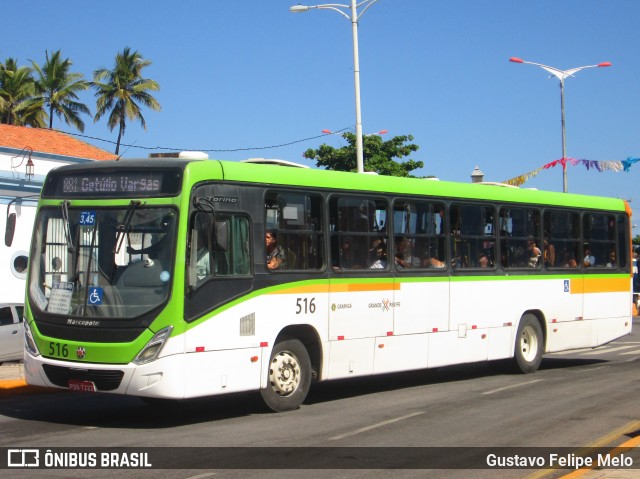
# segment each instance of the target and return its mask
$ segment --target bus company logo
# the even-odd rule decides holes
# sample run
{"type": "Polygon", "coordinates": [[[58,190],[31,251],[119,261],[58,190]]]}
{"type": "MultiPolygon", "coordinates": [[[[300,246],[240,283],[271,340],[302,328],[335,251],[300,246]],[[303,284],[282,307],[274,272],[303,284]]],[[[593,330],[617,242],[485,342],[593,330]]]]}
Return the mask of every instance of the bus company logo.
{"type": "Polygon", "coordinates": [[[400,302],[393,302],[387,298],[383,298],[380,302],[373,302],[368,304],[368,309],[380,309],[384,312],[388,311],[392,308],[400,307],[400,302]]]}
{"type": "Polygon", "coordinates": [[[332,303],[331,308],[331,310],[335,312],[336,310],[345,309],[350,309],[352,308],[352,304],[350,303],[342,303],[340,304],[332,303]]]}
{"type": "Polygon", "coordinates": [[[83,347],[81,346],[77,348],[76,353],[78,359],[82,359],[84,358],[86,354],[86,349],[83,347]]]}
{"type": "Polygon", "coordinates": [[[382,309],[383,311],[387,311],[389,310],[389,306],[390,300],[386,299],[383,299],[382,302],[382,309]]]}
{"type": "Polygon", "coordinates": [[[39,453],[39,449],[8,449],[7,454],[7,467],[24,468],[36,468],[40,466],[39,453]]]}

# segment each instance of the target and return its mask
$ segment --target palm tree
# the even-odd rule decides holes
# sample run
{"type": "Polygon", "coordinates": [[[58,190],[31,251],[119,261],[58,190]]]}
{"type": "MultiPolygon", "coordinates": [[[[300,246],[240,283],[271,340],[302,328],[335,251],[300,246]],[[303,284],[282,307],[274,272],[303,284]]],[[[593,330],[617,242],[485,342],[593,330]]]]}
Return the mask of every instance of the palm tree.
{"type": "Polygon", "coordinates": [[[141,111],[141,105],[150,108],[155,111],[159,111],[161,107],[159,103],[148,91],[156,91],[160,88],[158,83],[154,80],[142,78],[142,70],[152,63],[148,60],[144,60],[137,51],[132,53],[128,47],[121,52],[117,53],[113,70],[103,68],[94,71],[94,80],[91,84],[96,90],[95,95],[97,99],[96,104],[97,110],[94,118],[96,122],[104,115],[109,112],[108,125],[111,131],[117,126],[119,127],[118,137],[116,145],[115,154],[119,154],[119,150],[121,139],[125,132],[127,119],[139,121],[146,131],[146,123],[141,111]]]}
{"type": "Polygon", "coordinates": [[[45,125],[45,114],[41,107],[40,108],[35,104],[28,104],[35,92],[35,83],[31,73],[31,69],[27,67],[18,67],[16,58],[6,58],[4,64],[0,63],[0,123],[12,125],[41,127],[45,125]]]}
{"type": "Polygon", "coordinates": [[[35,61],[31,62],[35,71],[39,77],[35,83],[36,96],[30,102],[36,104],[40,103],[48,108],[49,128],[53,128],[53,118],[54,114],[83,133],[85,124],[79,117],[79,113],[91,114],[86,105],[76,101],[78,97],[77,93],[89,88],[88,82],[84,81],[82,73],[73,73],[69,71],[72,63],[69,59],[61,60],[61,50],[52,53],[50,57],[46,51],[46,61],[42,68],[35,61]]]}

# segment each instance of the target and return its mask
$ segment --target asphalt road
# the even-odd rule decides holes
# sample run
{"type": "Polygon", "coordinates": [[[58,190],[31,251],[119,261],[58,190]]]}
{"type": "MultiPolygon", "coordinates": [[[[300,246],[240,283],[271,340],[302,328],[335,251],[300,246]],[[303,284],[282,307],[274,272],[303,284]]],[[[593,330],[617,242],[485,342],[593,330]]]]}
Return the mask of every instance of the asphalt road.
{"type": "MultiPolygon", "coordinates": [[[[640,360],[640,326],[636,321],[633,334],[601,348],[546,356],[539,371],[530,375],[510,374],[497,365],[469,365],[319,384],[314,387],[303,407],[290,413],[266,413],[254,393],[180,402],[160,407],[150,406],[137,399],[103,394],[59,393],[17,395],[3,398],[0,404],[0,446],[13,448],[148,447],[160,446],[239,449],[166,450],[180,469],[162,471],[162,477],[182,478],[317,477],[554,478],[570,471],[543,472],[537,469],[517,470],[403,469],[420,462],[414,451],[424,454],[446,454],[448,459],[463,462],[471,447],[514,448],[518,451],[528,447],[580,449],[591,446],[615,446],[640,433],[640,360]],[[400,469],[326,469],[348,457],[348,448],[354,448],[351,457],[358,466],[394,463],[394,458],[404,462],[400,469]],[[223,469],[226,460],[243,468],[223,469]],[[332,449],[310,449],[296,455],[295,447],[332,449]],[[394,449],[390,448],[448,448],[452,449],[394,449]],[[272,469],[280,463],[285,470],[272,469]]],[[[28,471],[33,477],[157,477],[158,471],[91,470],[28,471]]],[[[3,477],[26,477],[15,470],[3,477]]]]}

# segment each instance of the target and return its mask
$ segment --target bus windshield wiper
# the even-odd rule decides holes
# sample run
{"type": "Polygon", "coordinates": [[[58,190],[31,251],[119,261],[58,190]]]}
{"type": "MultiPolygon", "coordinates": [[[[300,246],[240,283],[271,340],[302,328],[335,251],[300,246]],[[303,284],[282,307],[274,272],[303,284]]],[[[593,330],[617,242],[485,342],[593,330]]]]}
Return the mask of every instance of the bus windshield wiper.
{"type": "Polygon", "coordinates": [[[68,251],[71,253],[75,253],[75,246],[72,239],[71,234],[69,218],[69,201],[63,201],[60,205],[64,231],[68,251]]]}
{"type": "Polygon", "coordinates": [[[132,200],[129,205],[125,214],[123,221],[117,226],[116,231],[116,237],[115,246],[113,251],[116,255],[119,253],[126,233],[128,232],[134,214],[136,210],[141,204],[141,202],[132,200]]]}

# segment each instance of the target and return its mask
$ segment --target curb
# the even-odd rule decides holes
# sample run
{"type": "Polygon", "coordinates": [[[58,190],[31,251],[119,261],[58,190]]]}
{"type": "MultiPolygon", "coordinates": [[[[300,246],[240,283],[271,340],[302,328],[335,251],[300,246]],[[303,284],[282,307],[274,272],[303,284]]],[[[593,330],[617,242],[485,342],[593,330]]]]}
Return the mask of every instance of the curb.
{"type": "Polygon", "coordinates": [[[24,379],[10,379],[8,380],[0,380],[0,398],[15,395],[35,393],[50,393],[64,391],[63,389],[58,390],[58,389],[40,386],[28,385],[24,379]]]}

